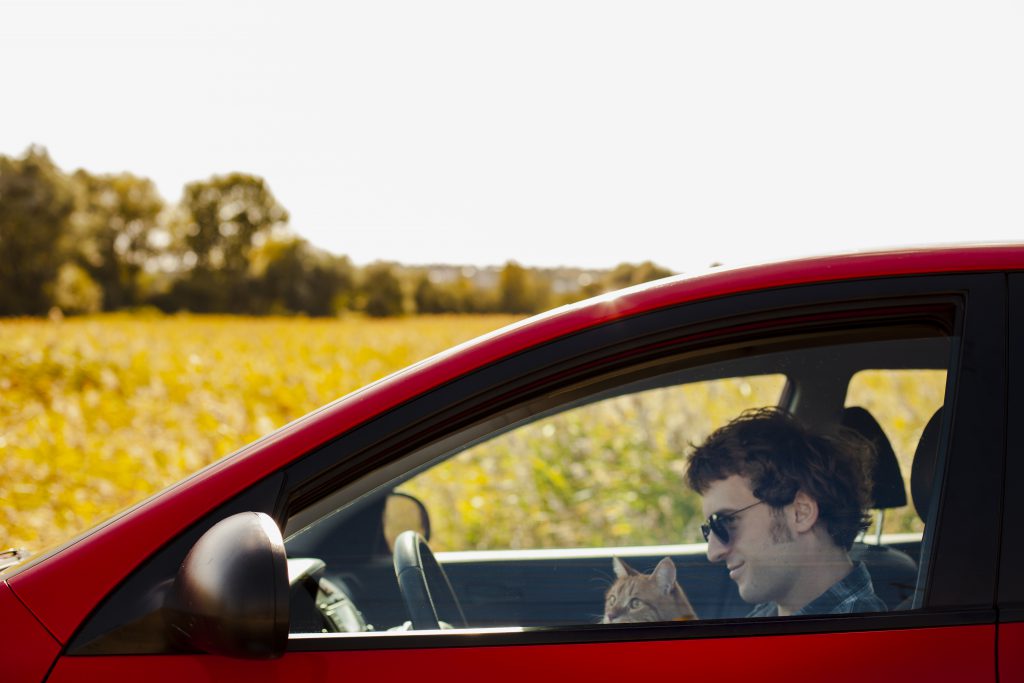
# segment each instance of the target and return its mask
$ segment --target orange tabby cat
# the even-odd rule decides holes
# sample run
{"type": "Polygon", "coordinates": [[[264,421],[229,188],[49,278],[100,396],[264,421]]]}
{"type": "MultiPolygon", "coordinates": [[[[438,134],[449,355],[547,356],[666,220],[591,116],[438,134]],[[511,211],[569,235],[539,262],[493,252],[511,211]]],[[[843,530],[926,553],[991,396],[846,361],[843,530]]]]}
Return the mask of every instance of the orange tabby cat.
{"type": "Polygon", "coordinates": [[[613,568],[617,579],[607,591],[603,623],[625,623],[692,620],[697,618],[695,612],[681,587],[676,580],[676,566],[669,556],[661,560],[650,576],[639,572],[617,557],[613,557],[613,568]]]}

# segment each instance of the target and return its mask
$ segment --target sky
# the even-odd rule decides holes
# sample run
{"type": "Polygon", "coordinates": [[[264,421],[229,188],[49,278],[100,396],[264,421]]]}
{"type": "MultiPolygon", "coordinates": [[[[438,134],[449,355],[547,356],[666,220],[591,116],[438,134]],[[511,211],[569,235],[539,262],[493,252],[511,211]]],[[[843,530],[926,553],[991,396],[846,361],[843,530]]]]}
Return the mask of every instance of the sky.
{"type": "Polygon", "coordinates": [[[1024,229],[1024,4],[1018,2],[774,1],[667,2],[424,0],[225,2],[218,0],[0,0],[0,154],[20,156],[31,143],[43,145],[65,171],[130,172],[153,179],[166,202],[178,202],[184,183],[238,170],[262,176],[291,215],[291,227],[310,242],[361,264],[381,259],[408,263],[604,267],[649,260],[679,272],[802,255],[933,243],[1021,241],[1024,229]]]}

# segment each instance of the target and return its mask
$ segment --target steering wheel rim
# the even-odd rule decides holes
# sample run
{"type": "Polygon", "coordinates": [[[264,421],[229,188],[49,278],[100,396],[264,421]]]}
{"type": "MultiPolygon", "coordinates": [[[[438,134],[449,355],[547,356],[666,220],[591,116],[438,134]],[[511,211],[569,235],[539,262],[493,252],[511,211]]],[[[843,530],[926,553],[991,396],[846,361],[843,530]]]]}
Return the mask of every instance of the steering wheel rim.
{"type": "Polygon", "coordinates": [[[453,626],[466,629],[467,624],[460,604],[443,569],[436,559],[425,538],[415,530],[407,530],[398,535],[394,544],[393,559],[399,588],[415,630],[426,630],[439,629],[441,621],[438,609],[439,603],[454,622],[453,626]]]}

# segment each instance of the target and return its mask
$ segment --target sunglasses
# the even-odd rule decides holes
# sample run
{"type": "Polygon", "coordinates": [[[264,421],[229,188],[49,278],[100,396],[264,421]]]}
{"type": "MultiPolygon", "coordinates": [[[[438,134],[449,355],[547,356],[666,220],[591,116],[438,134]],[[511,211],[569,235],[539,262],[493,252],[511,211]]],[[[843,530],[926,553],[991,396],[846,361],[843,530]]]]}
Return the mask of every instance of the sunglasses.
{"type": "Polygon", "coordinates": [[[710,534],[713,532],[723,545],[728,545],[731,539],[730,534],[730,527],[733,523],[739,514],[756,506],[766,501],[761,500],[754,503],[734,512],[722,514],[716,513],[709,516],[701,527],[701,531],[706,542],[709,541],[710,534]]]}

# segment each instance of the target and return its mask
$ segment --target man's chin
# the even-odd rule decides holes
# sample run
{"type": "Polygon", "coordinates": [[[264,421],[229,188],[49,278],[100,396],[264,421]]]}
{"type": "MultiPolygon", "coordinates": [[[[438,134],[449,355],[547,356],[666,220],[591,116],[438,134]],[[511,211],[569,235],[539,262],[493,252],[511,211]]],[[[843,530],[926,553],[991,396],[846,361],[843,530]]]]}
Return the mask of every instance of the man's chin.
{"type": "Polygon", "coordinates": [[[752,589],[748,584],[744,583],[745,584],[737,584],[739,595],[746,603],[754,605],[760,604],[768,601],[765,596],[752,589]]]}

